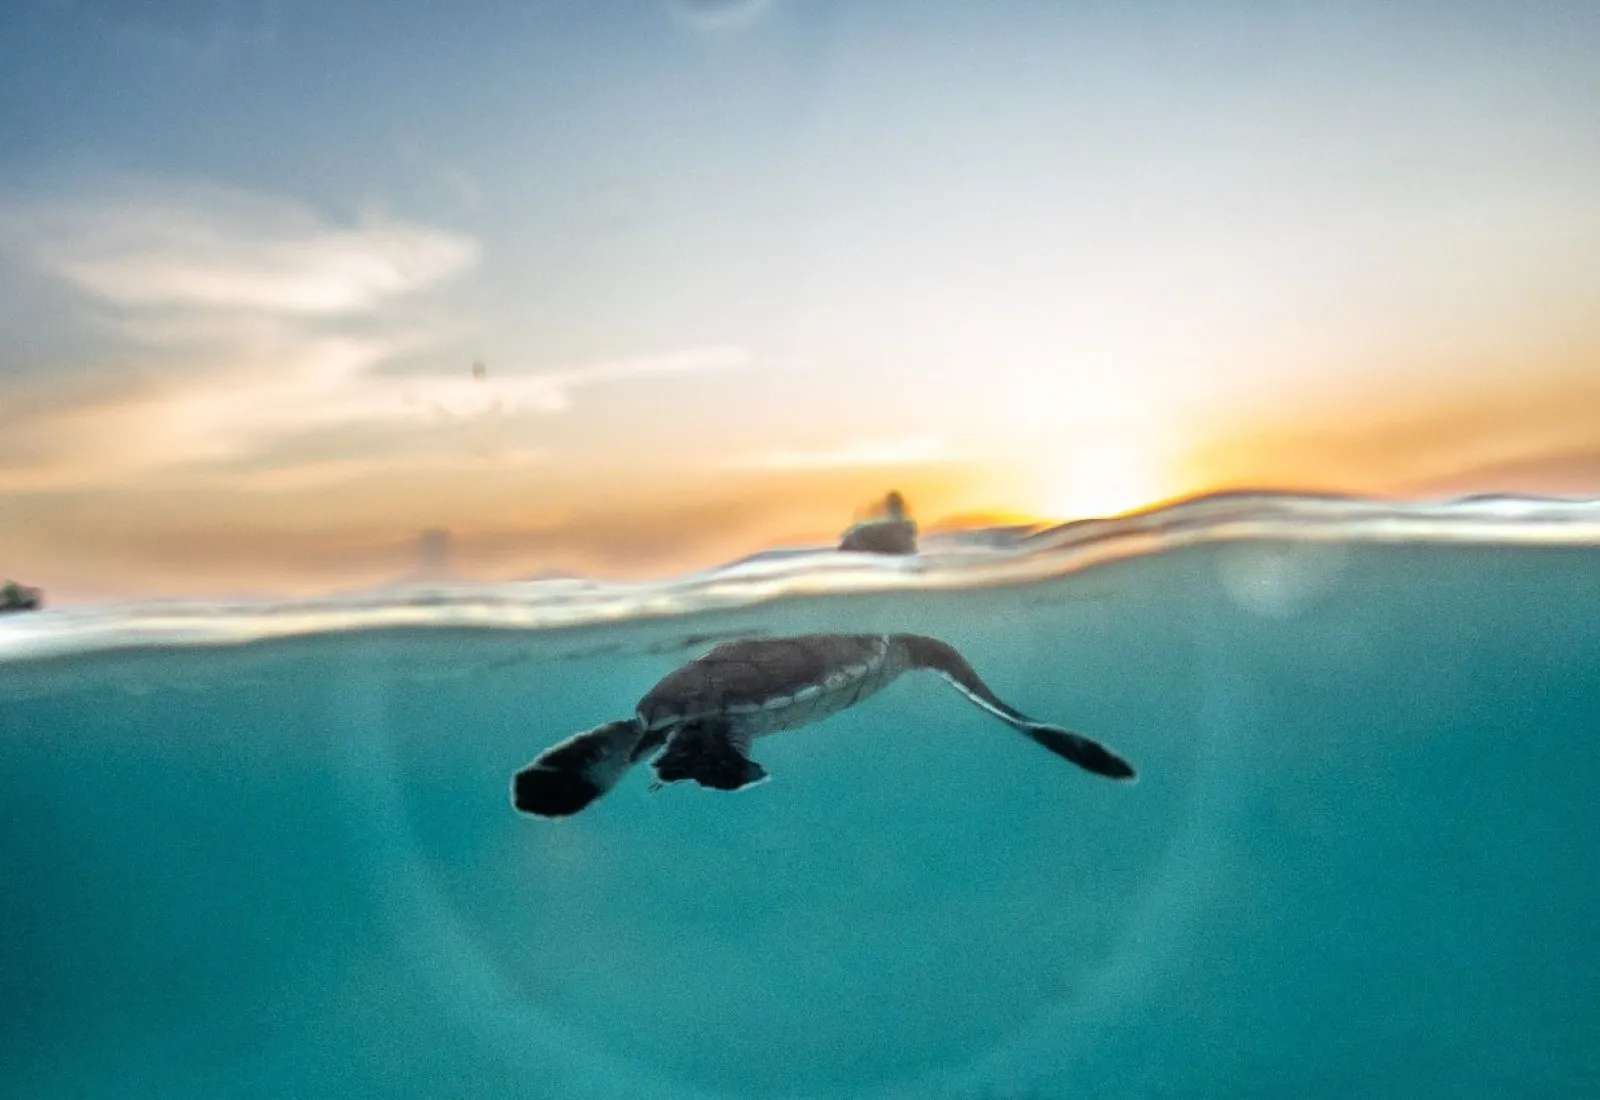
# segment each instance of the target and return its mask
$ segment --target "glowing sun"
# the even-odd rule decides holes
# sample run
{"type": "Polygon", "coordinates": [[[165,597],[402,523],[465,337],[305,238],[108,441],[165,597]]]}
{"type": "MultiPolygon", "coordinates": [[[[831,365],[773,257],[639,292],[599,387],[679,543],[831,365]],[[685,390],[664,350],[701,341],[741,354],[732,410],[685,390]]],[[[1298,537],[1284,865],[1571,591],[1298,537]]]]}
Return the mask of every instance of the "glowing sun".
{"type": "Polygon", "coordinates": [[[1075,448],[1040,473],[1038,495],[1040,510],[1053,519],[1072,519],[1111,516],[1138,510],[1178,495],[1172,478],[1152,449],[1139,446],[1136,441],[1120,439],[1090,442],[1075,448]]]}

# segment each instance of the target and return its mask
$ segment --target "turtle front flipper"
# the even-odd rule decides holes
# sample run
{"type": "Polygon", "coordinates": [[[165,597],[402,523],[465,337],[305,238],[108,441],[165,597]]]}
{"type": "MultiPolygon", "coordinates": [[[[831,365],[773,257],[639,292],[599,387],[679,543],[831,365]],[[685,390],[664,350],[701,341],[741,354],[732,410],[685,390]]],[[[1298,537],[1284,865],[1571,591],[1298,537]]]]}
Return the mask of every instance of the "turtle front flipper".
{"type": "Polygon", "coordinates": [[[743,746],[733,739],[728,721],[715,718],[707,718],[682,724],[674,731],[652,765],[662,784],[691,779],[703,786],[732,792],[767,779],[766,770],[743,754],[743,746]]]}
{"type": "Polygon", "coordinates": [[[1117,780],[1130,781],[1137,777],[1133,766],[1110,748],[1081,734],[1031,718],[1003,701],[987,686],[968,662],[952,646],[936,639],[910,634],[896,634],[889,638],[909,667],[932,670],[942,676],[975,704],[1019,731],[1044,748],[1092,773],[1117,780]]]}
{"type": "Polygon", "coordinates": [[[512,801],[518,811],[544,817],[568,816],[580,811],[616,785],[631,764],[635,748],[645,736],[644,728],[635,718],[607,723],[575,735],[548,749],[515,774],[512,783],[512,801]]]}

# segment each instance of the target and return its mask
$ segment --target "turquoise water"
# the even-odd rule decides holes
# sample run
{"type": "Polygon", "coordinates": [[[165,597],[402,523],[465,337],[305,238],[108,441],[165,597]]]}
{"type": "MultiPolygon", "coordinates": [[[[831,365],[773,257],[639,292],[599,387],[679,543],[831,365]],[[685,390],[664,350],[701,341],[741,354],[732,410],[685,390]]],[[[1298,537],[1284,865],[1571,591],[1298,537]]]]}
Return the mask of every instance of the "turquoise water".
{"type": "Polygon", "coordinates": [[[9,1097],[727,1098],[781,1096],[1012,1100],[1077,1097],[1572,1097],[1600,1095],[1600,548],[1333,542],[1199,544],[1003,587],[847,591],[545,629],[413,625],[267,637],[243,644],[18,647],[0,666],[0,1094],[9,1097]],[[1082,774],[976,710],[934,676],[914,675],[823,724],[756,744],[773,781],[733,796],[678,785],[651,794],[641,772],[581,816],[556,823],[517,816],[506,798],[509,774],[556,739],[627,712],[654,680],[724,637],[815,630],[926,632],[956,644],[1002,696],[1027,712],[1103,738],[1140,768],[1132,788],[1082,774]]]}

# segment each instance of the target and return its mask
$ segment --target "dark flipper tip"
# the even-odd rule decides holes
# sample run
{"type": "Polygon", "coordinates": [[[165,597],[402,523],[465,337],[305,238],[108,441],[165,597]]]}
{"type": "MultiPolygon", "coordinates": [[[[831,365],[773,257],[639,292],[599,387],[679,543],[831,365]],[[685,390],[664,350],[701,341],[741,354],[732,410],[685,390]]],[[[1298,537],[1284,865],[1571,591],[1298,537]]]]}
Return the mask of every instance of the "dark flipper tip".
{"type": "Polygon", "coordinates": [[[512,783],[512,798],[515,808],[521,812],[546,817],[568,816],[580,812],[604,792],[577,771],[557,769],[535,764],[517,772],[512,783]]]}
{"type": "Polygon", "coordinates": [[[1133,766],[1125,760],[1113,753],[1108,752],[1104,768],[1092,769],[1096,773],[1120,781],[1134,783],[1138,781],[1138,775],[1133,766]]]}
{"type": "Polygon", "coordinates": [[[1029,735],[1044,747],[1084,769],[1095,774],[1118,780],[1130,782],[1137,780],[1136,770],[1126,760],[1100,743],[1070,732],[1049,727],[1028,729],[1029,735]]]}

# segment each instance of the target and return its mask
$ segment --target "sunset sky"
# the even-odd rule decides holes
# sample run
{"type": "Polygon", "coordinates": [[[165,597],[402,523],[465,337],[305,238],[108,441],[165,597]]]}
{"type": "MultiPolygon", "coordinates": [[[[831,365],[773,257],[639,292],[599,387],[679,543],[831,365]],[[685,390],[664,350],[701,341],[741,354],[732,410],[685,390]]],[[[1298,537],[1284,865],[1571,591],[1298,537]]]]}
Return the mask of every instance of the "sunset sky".
{"type": "Polygon", "coordinates": [[[0,572],[71,600],[146,594],[300,593],[381,583],[414,567],[419,531],[446,528],[461,575],[510,578],[552,568],[608,576],[659,576],[776,544],[831,538],[870,499],[899,487],[923,522],[976,513],[1073,519],[1211,489],[1254,485],[1421,497],[1494,490],[1600,496],[1600,4],[1506,2],[1326,4],[595,0],[301,3],[296,0],[20,0],[0,37],[0,572]]]}

